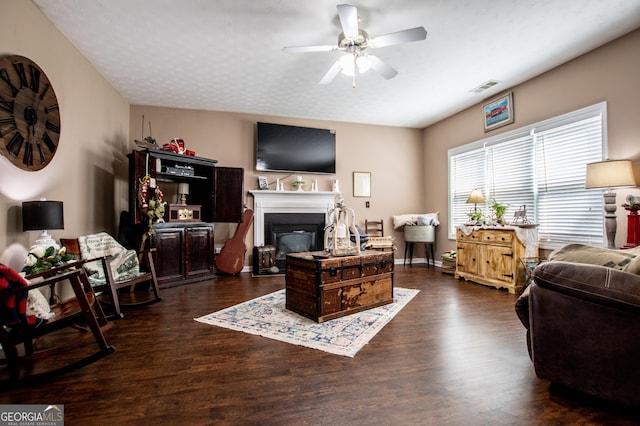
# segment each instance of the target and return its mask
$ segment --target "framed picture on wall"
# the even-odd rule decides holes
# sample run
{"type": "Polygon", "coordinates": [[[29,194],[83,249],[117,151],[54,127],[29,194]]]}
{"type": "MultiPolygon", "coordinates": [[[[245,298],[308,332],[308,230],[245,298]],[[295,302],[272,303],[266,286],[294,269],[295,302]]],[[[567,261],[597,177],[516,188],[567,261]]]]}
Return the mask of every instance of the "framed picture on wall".
{"type": "Polygon", "coordinates": [[[510,124],[514,122],[513,99],[512,92],[509,92],[482,105],[484,127],[484,131],[488,132],[497,128],[510,124]]]}
{"type": "Polygon", "coordinates": [[[353,172],[353,197],[371,197],[371,172],[353,172]]]}

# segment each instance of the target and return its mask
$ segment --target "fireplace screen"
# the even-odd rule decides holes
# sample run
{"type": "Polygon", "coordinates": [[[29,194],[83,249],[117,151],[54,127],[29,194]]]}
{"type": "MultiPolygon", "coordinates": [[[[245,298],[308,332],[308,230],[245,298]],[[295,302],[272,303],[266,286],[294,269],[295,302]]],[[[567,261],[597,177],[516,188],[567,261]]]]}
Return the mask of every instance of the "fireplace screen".
{"type": "Polygon", "coordinates": [[[283,232],[273,233],[272,241],[276,241],[274,245],[276,254],[276,260],[286,260],[286,253],[294,253],[311,251],[315,249],[316,232],[298,231],[292,232],[283,232]]]}

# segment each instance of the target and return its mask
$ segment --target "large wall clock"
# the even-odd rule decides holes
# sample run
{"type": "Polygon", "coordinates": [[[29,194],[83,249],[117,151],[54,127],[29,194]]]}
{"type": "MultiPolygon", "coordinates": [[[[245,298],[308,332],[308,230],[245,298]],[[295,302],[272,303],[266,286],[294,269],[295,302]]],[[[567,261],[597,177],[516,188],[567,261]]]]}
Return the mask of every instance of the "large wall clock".
{"type": "Polygon", "coordinates": [[[51,161],[56,153],[59,142],[61,128],[59,108],[55,91],[46,75],[38,65],[28,58],[16,55],[0,57],[0,136],[3,140],[0,144],[0,152],[16,166],[26,171],[37,171],[47,166],[51,161]]]}

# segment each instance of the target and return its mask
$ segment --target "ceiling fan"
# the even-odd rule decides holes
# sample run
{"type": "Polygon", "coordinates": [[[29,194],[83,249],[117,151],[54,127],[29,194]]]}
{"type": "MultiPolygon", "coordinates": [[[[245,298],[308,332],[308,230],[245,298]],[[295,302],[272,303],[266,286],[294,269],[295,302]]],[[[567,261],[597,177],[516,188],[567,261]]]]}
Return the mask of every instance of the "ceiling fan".
{"type": "Polygon", "coordinates": [[[425,40],[428,32],[422,26],[387,34],[372,38],[363,30],[359,28],[357,7],[346,4],[337,5],[338,15],[343,31],[339,36],[337,45],[301,46],[289,46],[282,49],[285,53],[293,53],[339,51],[346,53],[338,59],[318,83],[323,84],[329,84],[341,71],[345,74],[353,76],[353,87],[355,87],[355,78],[356,70],[360,73],[364,73],[370,68],[386,79],[394,78],[399,72],[371,53],[365,53],[366,48],[378,48],[416,41],[425,40]]]}

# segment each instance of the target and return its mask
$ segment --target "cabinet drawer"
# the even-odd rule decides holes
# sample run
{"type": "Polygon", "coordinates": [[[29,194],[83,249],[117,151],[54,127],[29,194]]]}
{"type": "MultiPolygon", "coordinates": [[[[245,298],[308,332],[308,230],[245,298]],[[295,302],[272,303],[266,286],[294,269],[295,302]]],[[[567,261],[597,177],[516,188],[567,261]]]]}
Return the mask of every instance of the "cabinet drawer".
{"type": "Polygon", "coordinates": [[[465,234],[462,230],[458,229],[456,235],[457,241],[460,242],[478,242],[481,240],[480,236],[480,232],[474,231],[470,234],[469,235],[465,234]]]}
{"type": "Polygon", "coordinates": [[[492,232],[482,232],[482,242],[501,244],[508,244],[510,245],[513,241],[513,233],[507,232],[494,231],[492,232]]]}

